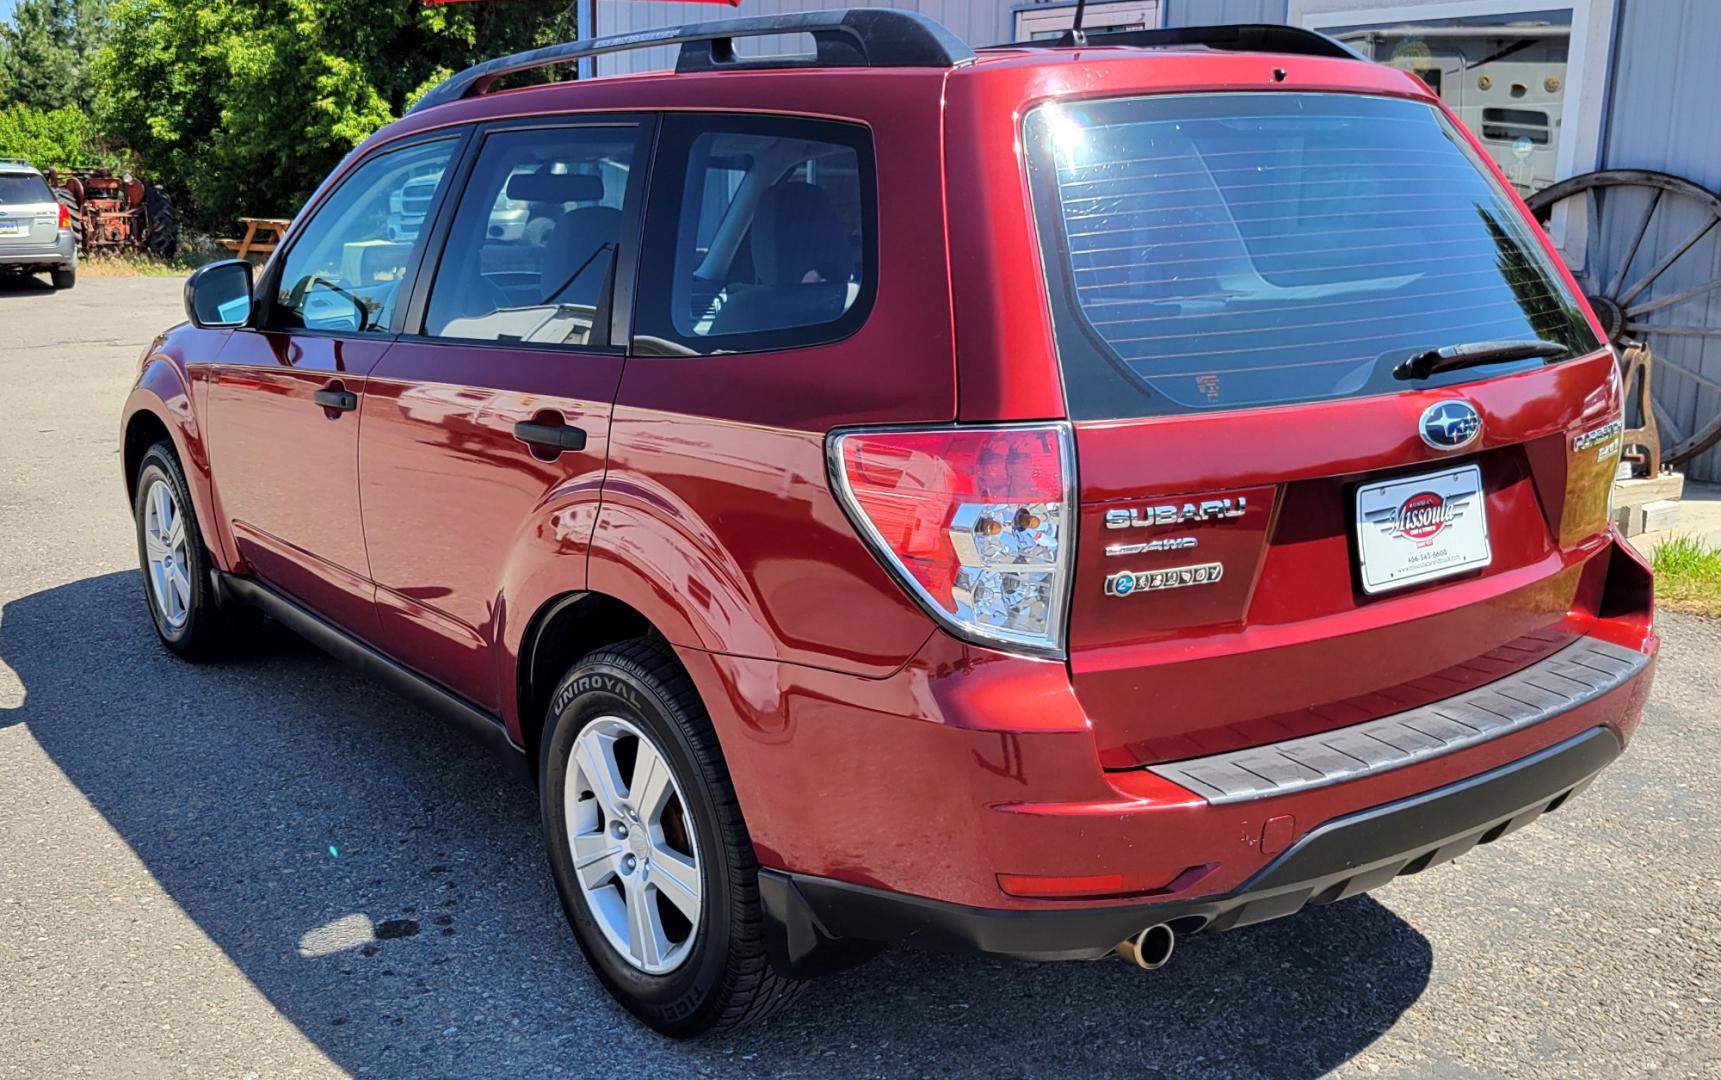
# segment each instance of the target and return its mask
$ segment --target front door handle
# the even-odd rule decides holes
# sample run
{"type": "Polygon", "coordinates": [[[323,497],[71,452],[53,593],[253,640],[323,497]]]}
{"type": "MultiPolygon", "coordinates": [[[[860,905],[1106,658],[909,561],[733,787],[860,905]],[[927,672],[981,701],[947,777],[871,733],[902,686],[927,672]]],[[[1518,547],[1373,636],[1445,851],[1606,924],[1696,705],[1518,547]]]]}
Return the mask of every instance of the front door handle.
{"type": "Polygon", "coordinates": [[[517,439],[528,444],[558,451],[581,451],[586,447],[587,435],[583,429],[563,424],[550,424],[522,421],[515,424],[514,433],[517,439]]]}
{"type": "Polygon", "coordinates": [[[316,404],[325,408],[343,412],[356,410],[358,406],[358,398],[356,394],[349,391],[334,389],[320,389],[313,392],[313,399],[316,404]]]}

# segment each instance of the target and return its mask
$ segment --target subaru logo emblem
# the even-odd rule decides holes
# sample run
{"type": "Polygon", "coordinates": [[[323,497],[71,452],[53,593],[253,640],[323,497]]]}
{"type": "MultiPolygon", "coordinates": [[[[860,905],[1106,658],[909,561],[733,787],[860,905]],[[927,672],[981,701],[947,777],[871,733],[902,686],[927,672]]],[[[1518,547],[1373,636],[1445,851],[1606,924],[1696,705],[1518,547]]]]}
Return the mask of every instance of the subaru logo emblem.
{"type": "Polygon", "coordinates": [[[1422,413],[1419,423],[1421,439],[1432,448],[1444,451],[1457,450],[1474,442],[1481,433],[1481,418],[1474,406],[1464,400],[1447,400],[1431,406],[1422,413]]]}

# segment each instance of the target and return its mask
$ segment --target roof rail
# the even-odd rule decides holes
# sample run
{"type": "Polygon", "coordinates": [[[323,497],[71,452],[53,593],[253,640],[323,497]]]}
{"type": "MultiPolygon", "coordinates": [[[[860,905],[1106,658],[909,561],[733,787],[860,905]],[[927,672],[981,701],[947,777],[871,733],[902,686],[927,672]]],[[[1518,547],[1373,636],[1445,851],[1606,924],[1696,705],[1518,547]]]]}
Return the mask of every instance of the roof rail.
{"type": "MultiPolygon", "coordinates": [[[[1196,45],[1231,51],[1264,52],[1317,56],[1372,62],[1358,51],[1327,35],[1298,27],[1269,24],[1234,24],[1230,25],[1194,26],[1148,30],[1087,33],[1086,47],[1119,47],[1156,48],[1196,45]]],[[[1063,38],[989,46],[995,50],[1075,48],[1063,38]]]]}
{"type": "Polygon", "coordinates": [[[681,45],[676,72],[795,67],[952,67],[972,60],[975,54],[962,40],[936,21],[913,11],[885,9],[841,9],[717,21],[552,45],[487,61],[459,72],[436,86],[408,111],[413,112],[484,93],[500,77],[605,54],[671,45],[681,45]],[[813,37],[817,52],[812,56],[738,58],[733,48],[735,38],[802,33],[813,37]]]}
{"type": "Polygon", "coordinates": [[[0,156],[0,165],[32,167],[30,162],[27,158],[12,156],[0,156]]]}

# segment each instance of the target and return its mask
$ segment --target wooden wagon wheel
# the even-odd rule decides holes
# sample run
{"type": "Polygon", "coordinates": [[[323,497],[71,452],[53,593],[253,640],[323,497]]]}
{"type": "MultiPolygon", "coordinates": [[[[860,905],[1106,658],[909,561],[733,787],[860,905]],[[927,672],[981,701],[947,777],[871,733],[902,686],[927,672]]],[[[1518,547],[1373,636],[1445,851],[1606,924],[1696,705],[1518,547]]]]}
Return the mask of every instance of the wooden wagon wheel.
{"type": "Polygon", "coordinates": [[[1665,462],[1673,465],[1691,459],[1721,441],[1721,376],[1698,371],[1693,357],[1711,341],[1710,352],[1721,353],[1721,196],[1689,181],[1666,173],[1623,169],[1594,172],[1564,180],[1528,198],[1528,205],[1545,228],[1563,204],[1566,245],[1584,244],[1585,251],[1563,251],[1586,296],[1612,342],[1623,353],[1635,342],[1647,346],[1654,375],[1650,404],[1662,438],[1665,462]]]}

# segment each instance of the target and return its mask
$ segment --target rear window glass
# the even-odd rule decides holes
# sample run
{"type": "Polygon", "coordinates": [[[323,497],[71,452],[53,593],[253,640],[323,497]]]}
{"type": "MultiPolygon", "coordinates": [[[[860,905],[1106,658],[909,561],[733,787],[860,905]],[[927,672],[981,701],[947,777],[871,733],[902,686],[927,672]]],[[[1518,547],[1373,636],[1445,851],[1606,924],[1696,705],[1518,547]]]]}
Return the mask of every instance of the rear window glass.
{"type": "Polygon", "coordinates": [[[41,176],[33,174],[14,174],[0,174],[0,204],[35,204],[50,203],[54,201],[54,197],[49,187],[41,176]]]}
{"type": "Polygon", "coordinates": [[[1239,408],[1440,386],[1522,370],[1549,362],[1540,358],[1444,372],[1414,383],[1395,378],[1392,368],[1415,352],[1484,340],[1543,339],[1566,347],[1564,358],[1600,347],[1526,222],[1439,112],[1420,102],[1346,95],[1277,93],[1140,98],[1043,105],[1029,117],[1030,168],[1070,409],[1080,419],[1187,410],[1239,408]]]}

